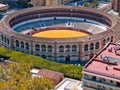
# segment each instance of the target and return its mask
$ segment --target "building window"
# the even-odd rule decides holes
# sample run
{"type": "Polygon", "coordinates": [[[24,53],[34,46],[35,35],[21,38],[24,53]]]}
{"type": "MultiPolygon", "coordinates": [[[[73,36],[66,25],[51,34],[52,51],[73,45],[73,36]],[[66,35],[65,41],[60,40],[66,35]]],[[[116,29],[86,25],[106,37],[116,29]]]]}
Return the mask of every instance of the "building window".
{"type": "Polygon", "coordinates": [[[68,44],[65,48],[65,52],[70,52],[70,46],[68,44]]]}
{"type": "Polygon", "coordinates": [[[26,49],[29,49],[29,45],[30,44],[26,43],[26,49]]]}
{"type": "Polygon", "coordinates": [[[116,86],[120,87],[120,82],[118,82],[117,81],[116,86]]]}
{"type": "Polygon", "coordinates": [[[19,42],[20,41],[16,40],[16,47],[19,47],[19,42]]]}
{"type": "Polygon", "coordinates": [[[109,40],[111,39],[107,38],[107,42],[111,41],[109,40]]]}
{"type": "Polygon", "coordinates": [[[44,52],[46,52],[46,46],[44,45],[41,46],[41,51],[44,52]]]}
{"type": "Polygon", "coordinates": [[[4,37],[4,42],[6,42],[6,37],[4,37]]]}
{"type": "Polygon", "coordinates": [[[7,44],[9,44],[9,39],[7,37],[7,44]]]}
{"type": "Polygon", "coordinates": [[[3,42],[3,35],[1,35],[2,40],[3,42]]]}
{"type": "Polygon", "coordinates": [[[48,58],[54,58],[50,55],[48,55],[48,58]]]}
{"type": "Polygon", "coordinates": [[[37,43],[35,46],[35,51],[40,51],[40,47],[37,43]]]}
{"type": "Polygon", "coordinates": [[[95,49],[99,49],[99,42],[96,42],[95,49]]]}
{"type": "Polygon", "coordinates": [[[110,83],[113,83],[112,79],[111,81],[110,79],[110,83]]]}
{"type": "Polygon", "coordinates": [[[113,42],[113,35],[111,38],[111,42],[113,42]]]}
{"type": "Polygon", "coordinates": [[[52,46],[50,44],[48,47],[48,52],[52,52],[52,46]]]}
{"type": "Polygon", "coordinates": [[[24,44],[25,43],[21,42],[21,48],[24,48],[24,44]]]}
{"type": "Polygon", "coordinates": [[[85,44],[84,49],[84,51],[88,51],[88,44],[85,44]]]}
{"type": "Polygon", "coordinates": [[[59,52],[64,52],[64,46],[59,46],[59,52]]]}
{"type": "Polygon", "coordinates": [[[104,38],[103,43],[103,47],[106,43],[106,40],[104,38]]]}
{"type": "Polygon", "coordinates": [[[103,81],[106,81],[104,78],[103,81]]]}
{"type": "Polygon", "coordinates": [[[65,57],[61,55],[60,57],[59,55],[59,58],[63,58],[65,57]]]}
{"type": "Polygon", "coordinates": [[[88,74],[84,74],[85,79],[86,78],[89,78],[89,75],[88,74]]]}
{"type": "Polygon", "coordinates": [[[90,50],[94,50],[94,44],[92,42],[90,45],[90,50]]]}
{"type": "Polygon", "coordinates": [[[96,76],[92,76],[92,80],[96,81],[96,76]]]}
{"type": "Polygon", "coordinates": [[[77,51],[77,47],[78,46],[74,45],[72,47],[72,52],[76,52],[77,51]]]}

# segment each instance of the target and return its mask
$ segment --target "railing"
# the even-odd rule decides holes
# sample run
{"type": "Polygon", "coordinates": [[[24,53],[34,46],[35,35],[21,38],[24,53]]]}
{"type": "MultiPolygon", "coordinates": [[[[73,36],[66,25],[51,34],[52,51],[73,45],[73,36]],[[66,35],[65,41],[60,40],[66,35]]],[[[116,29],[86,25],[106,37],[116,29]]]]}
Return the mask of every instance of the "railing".
{"type": "Polygon", "coordinates": [[[89,90],[97,90],[97,88],[92,87],[84,84],[83,86],[82,84],[83,89],[85,87],[89,89],[87,90],[91,89],[89,90]]]}
{"type": "Polygon", "coordinates": [[[88,69],[84,69],[85,72],[89,72],[95,74],[104,76],[116,79],[120,80],[120,77],[113,75],[112,75],[105,73],[92,70],[88,69]]]}

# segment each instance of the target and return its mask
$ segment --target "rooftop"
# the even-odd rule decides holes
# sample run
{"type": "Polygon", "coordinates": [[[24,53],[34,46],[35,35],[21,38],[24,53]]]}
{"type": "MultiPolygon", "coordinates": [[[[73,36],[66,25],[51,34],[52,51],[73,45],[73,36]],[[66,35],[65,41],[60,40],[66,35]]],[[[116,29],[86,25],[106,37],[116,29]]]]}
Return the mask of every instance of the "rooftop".
{"type": "Polygon", "coordinates": [[[118,44],[108,43],[110,44],[108,44],[97,54],[91,59],[85,67],[84,71],[82,72],[90,75],[94,75],[102,78],[106,78],[112,80],[114,80],[120,82],[120,45],[118,44]]]}
{"type": "Polygon", "coordinates": [[[8,9],[8,5],[2,4],[0,4],[0,11],[3,11],[8,9]]]}
{"type": "Polygon", "coordinates": [[[83,90],[81,87],[82,83],[80,81],[68,78],[66,78],[60,82],[55,88],[55,90],[83,90]]]}
{"type": "Polygon", "coordinates": [[[64,77],[64,74],[62,73],[57,72],[45,69],[38,69],[34,68],[29,72],[31,72],[33,77],[42,77],[43,76],[48,78],[52,80],[56,86],[64,77]]]}
{"type": "Polygon", "coordinates": [[[6,6],[5,4],[0,4],[0,8],[6,6]]]}

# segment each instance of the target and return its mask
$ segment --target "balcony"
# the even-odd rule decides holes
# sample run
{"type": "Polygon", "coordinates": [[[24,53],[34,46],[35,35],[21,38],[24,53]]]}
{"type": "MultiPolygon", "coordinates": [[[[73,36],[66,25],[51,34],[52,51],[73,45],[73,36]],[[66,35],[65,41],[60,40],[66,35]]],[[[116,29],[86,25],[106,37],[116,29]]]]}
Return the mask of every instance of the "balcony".
{"type": "MultiPolygon", "coordinates": [[[[83,77],[85,78],[82,78],[83,83],[84,81],[94,83],[98,85],[99,85],[111,88],[116,89],[120,90],[118,89],[120,89],[120,87],[119,87],[116,85],[105,82],[100,81],[102,80],[98,81],[91,79],[87,78],[83,77]]],[[[101,90],[101,89],[100,88],[100,90],[101,90]]]]}
{"type": "Polygon", "coordinates": [[[85,88],[88,90],[97,90],[97,88],[95,88],[85,85],[82,86],[83,90],[85,88]]]}

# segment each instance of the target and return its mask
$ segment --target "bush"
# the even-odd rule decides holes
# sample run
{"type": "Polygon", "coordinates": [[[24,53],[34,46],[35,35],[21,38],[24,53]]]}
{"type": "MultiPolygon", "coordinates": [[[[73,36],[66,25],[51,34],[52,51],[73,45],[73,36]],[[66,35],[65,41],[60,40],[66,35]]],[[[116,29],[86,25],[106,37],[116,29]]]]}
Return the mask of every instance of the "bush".
{"type": "Polygon", "coordinates": [[[7,48],[1,48],[0,46],[0,55],[3,55],[11,58],[8,58],[13,61],[18,62],[24,61],[24,62],[32,64],[34,67],[39,68],[43,68],[59,72],[64,73],[65,76],[68,77],[76,79],[81,79],[82,75],[82,72],[81,74],[83,67],[81,66],[77,66],[69,64],[62,64],[57,62],[51,61],[44,59],[43,58],[28,54],[24,53],[11,50],[5,49],[7,48]]]}

